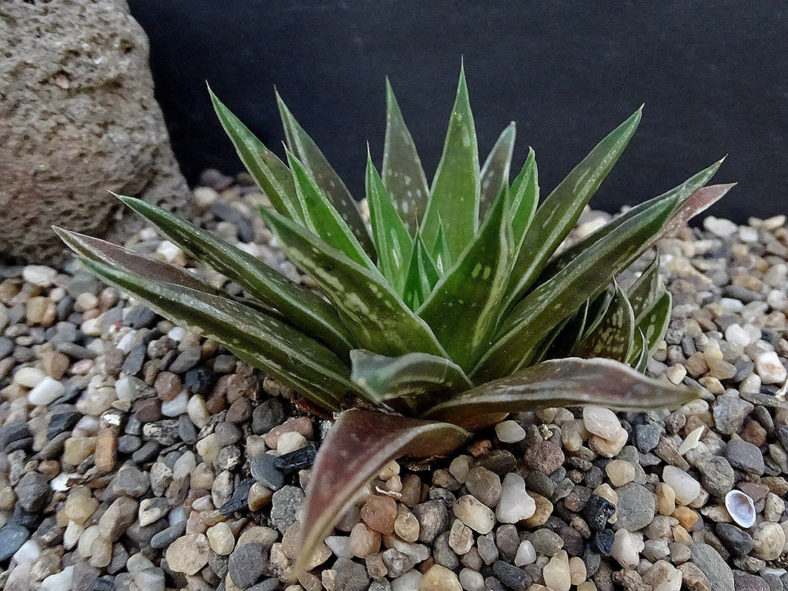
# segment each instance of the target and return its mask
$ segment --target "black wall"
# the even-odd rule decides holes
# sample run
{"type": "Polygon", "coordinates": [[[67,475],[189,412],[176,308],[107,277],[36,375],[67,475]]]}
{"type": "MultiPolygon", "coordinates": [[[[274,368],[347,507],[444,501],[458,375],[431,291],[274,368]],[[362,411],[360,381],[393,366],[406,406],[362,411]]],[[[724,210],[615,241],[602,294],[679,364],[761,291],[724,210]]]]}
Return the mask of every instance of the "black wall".
{"type": "Polygon", "coordinates": [[[220,98],[267,144],[280,152],[282,135],[274,100],[273,84],[357,196],[362,194],[366,140],[378,164],[382,155],[385,105],[384,76],[390,77],[430,178],[438,161],[462,55],[465,63],[482,159],[509,120],[518,122],[517,166],[524,160],[529,144],[536,150],[543,195],[599,140],[643,102],[646,110],[637,135],[592,204],[610,210],[659,194],[725,154],[730,155],[714,182],[739,182],[739,186],[711,212],[743,221],[750,215],[766,216],[787,212],[788,88],[786,4],[784,0],[739,1],[541,2],[390,1],[130,0],[132,11],[150,36],[153,73],[178,158],[191,183],[206,166],[233,173],[242,168],[212,112],[205,88],[206,79],[220,98]]]}

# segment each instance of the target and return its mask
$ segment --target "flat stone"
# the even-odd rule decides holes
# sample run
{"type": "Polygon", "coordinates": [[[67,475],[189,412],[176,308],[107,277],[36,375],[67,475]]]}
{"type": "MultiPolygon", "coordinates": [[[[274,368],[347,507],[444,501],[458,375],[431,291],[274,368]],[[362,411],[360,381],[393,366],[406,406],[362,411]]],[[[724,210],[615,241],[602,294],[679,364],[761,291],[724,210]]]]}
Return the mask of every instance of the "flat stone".
{"type": "Polygon", "coordinates": [[[281,455],[275,458],[274,466],[284,474],[291,474],[300,470],[309,468],[313,463],[317,453],[317,448],[314,442],[310,442],[302,447],[293,451],[281,455]]]}
{"type": "Polygon", "coordinates": [[[691,559],[705,575],[711,583],[712,587],[715,591],[735,591],[733,575],[731,569],[726,563],[724,559],[710,545],[699,543],[690,545],[691,559]]]}
{"type": "Polygon", "coordinates": [[[699,471],[701,475],[701,482],[706,491],[715,496],[720,497],[724,497],[733,487],[735,474],[733,469],[728,461],[723,456],[713,456],[709,455],[698,460],[695,466],[699,471]]]}
{"type": "Polygon", "coordinates": [[[492,531],[495,521],[495,515],[491,509],[483,504],[471,495],[464,495],[458,499],[452,508],[455,516],[472,529],[477,532],[482,534],[486,534],[492,531]]]}
{"type": "Polygon", "coordinates": [[[253,586],[264,573],[268,566],[268,549],[263,545],[256,542],[251,542],[238,547],[234,550],[230,556],[228,564],[228,573],[233,583],[242,589],[246,589],[253,586]]]}
{"type": "Polygon", "coordinates": [[[277,457],[270,454],[262,453],[253,458],[250,464],[250,471],[253,478],[265,486],[273,490],[279,490],[284,484],[285,476],[276,466],[277,457]]]}
{"type": "Polygon", "coordinates": [[[169,567],[174,571],[183,573],[187,575],[194,575],[207,564],[211,549],[207,537],[201,534],[188,534],[177,539],[166,549],[165,556],[169,567]]]}
{"type": "Polygon", "coordinates": [[[500,477],[493,472],[482,467],[474,467],[468,472],[465,484],[468,492],[489,507],[495,507],[501,498],[502,492],[502,487],[500,477]]]}
{"type": "Polygon", "coordinates": [[[727,444],[725,450],[725,455],[730,464],[733,468],[741,470],[750,474],[754,474],[759,475],[763,474],[765,469],[763,455],[759,448],[752,444],[740,439],[731,439],[727,444]]]}
{"type": "Polygon", "coordinates": [[[11,523],[0,528],[0,562],[4,562],[14,555],[21,546],[27,541],[30,536],[30,532],[23,526],[11,523]]]}
{"type": "Polygon", "coordinates": [[[617,526],[634,532],[650,524],[654,517],[656,509],[656,504],[654,496],[647,488],[633,482],[631,482],[616,490],[618,495],[617,512],[617,526]]]}
{"type": "Polygon", "coordinates": [[[285,486],[272,494],[271,521],[275,528],[283,534],[290,525],[296,521],[296,511],[305,498],[303,490],[294,486],[285,486]]]}
{"type": "Polygon", "coordinates": [[[496,560],[493,564],[493,571],[496,577],[509,589],[513,591],[524,591],[531,585],[532,581],[531,577],[523,570],[515,566],[501,560],[496,560]]]}
{"type": "Polygon", "coordinates": [[[436,501],[428,501],[419,504],[414,507],[413,512],[419,523],[420,528],[418,541],[425,543],[431,544],[439,534],[445,531],[449,528],[449,516],[446,506],[443,502],[435,500],[436,501]]]}

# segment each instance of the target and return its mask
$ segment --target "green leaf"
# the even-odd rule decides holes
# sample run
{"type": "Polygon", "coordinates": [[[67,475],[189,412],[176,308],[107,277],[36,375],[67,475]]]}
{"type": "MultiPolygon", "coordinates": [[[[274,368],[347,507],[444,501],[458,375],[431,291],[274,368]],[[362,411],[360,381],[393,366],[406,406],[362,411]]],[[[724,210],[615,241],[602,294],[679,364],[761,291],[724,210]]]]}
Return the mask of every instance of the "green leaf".
{"type": "Polygon", "coordinates": [[[349,370],[329,349],[295,329],[271,317],[237,302],[179,285],[155,281],[129,271],[83,257],[82,262],[91,271],[112,285],[132,294],[157,313],[191,331],[221,343],[240,357],[292,387],[325,409],[336,410],[342,397],[355,388],[349,380],[349,370]]]}
{"type": "Polygon", "coordinates": [[[378,265],[382,273],[398,293],[403,293],[407,271],[413,248],[413,241],[409,232],[395,208],[390,195],[377,172],[368,152],[366,176],[366,193],[369,206],[373,240],[378,254],[378,265]]]}
{"type": "MultiPolygon", "coordinates": [[[[666,227],[673,227],[675,221],[682,212],[687,212],[686,205],[695,193],[709,181],[718,169],[722,161],[718,161],[709,167],[691,177],[678,186],[661,195],[639,204],[622,214],[576,243],[555,257],[544,270],[540,277],[540,282],[552,277],[570,261],[599,241],[611,234],[615,234],[622,225],[642,214],[660,203],[672,202],[672,209],[666,222],[660,230],[643,242],[633,254],[630,263],[637,259],[643,253],[648,250],[665,231],[666,227]]],[[[712,192],[717,199],[723,195],[726,191],[717,190],[712,192]]],[[[710,195],[704,191],[703,195],[710,195]]]]}
{"type": "Polygon", "coordinates": [[[319,450],[312,471],[303,508],[302,526],[297,546],[299,553],[293,571],[295,577],[304,571],[313,552],[348,508],[353,504],[357,494],[389,461],[404,456],[420,458],[449,454],[464,444],[470,437],[470,433],[456,426],[444,423],[419,420],[356,409],[341,413],[319,450]]]}
{"type": "Polygon", "coordinates": [[[446,238],[445,232],[442,221],[439,218],[438,227],[438,231],[432,251],[434,258],[436,267],[440,275],[445,274],[448,270],[450,268],[452,259],[449,247],[446,238]]]}
{"type": "Polygon", "coordinates": [[[672,295],[662,287],[662,294],[648,311],[639,321],[638,326],[644,334],[648,344],[648,355],[650,356],[656,349],[660,341],[663,339],[669,325],[672,305],[672,295]]]}
{"type": "Polygon", "coordinates": [[[507,292],[507,309],[517,302],[532,285],[556,249],[573,228],[584,208],[622,153],[636,129],[641,117],[641,107],[599,143],[566,177],[552,192],[537,210],[533,221],[521,247],[507,292]]]}
{"type": "Polygon", "coordinates": [[[453,261],[457,258],[476,232],[478,220],[480,189],[480,177],[477,142],[474,124],[469,102],[464,70],[461,70],[456,99],[450,119],[442,156],[435,175],[421,230],[425,243],[429,245],[434,244],[437,235],[439,216],[443,223],[453,261]]]}
{"type": "Polygon", "coordinates": [[[589,358],[605,357],[626,363],[634,345],[635,329],[635,321],[632,306],[624,293],[616,283],[614,296],[601,321],[590,333],[585,336],[578,346],[576,353],[578,357],[589,358]]]}
{"type": "Polygon", "coordinates": [[[632,307],[636,325],[640,321],[646,312],[652,307],[656,300],[661,294],[659,290],[660,282],[659,272],[660,263],[659,250],[656,255],[627,290],[627,297],[632,307]]]}
{"type": "Polygon", "coordinates": [[[413,139],[404,121],[392,88],[387,78],[386,83],[387,105],[387,120],[382,171],[382,178],[386,188],[393,199],[396,208],[412,236],[416,235],[425,210],[429,194],[427,182],[413,139]]]}
{"type": "Polygon", "coordinates": [[[629,362],[637,371],[644,373],[646,369],[648,360],[650,356],[648,342],[642,330],[638,326],[637,330],[638,336],[638,346],[633,352],[634,354],[629,362]]]}
{"type": "Polygon", "coordinates": [[[423,352],[441,356],[446,354],[425,322],[410,310],[376,269],[368,269],[353,261],[341,252],[328,245],[306,229],[275,212],[261,208],[261,213],[268,226],[276,236],[290,260],[311,276],[332,303],[360,348],[364,348],[385,355],[396,356],[412,352],[423,352]]]}
{"type": "Polygon", "coordinates": [[[529,153],[525,163],[512,185],[510,190],[512,227],[515,246],[515,258],[519,254],[526,235],[534,218],[539,198],[538,173],[533,149],[529,149],[529,153]]]}
{"type": "Polygon", "coordinates": [[[421,236],[417,234],[408,267],[402,297],[407,306],[412,310],[418,309],[427,298],[440,278],[440,273],[435,263],[431,258],[421,236]]]}
{"type": "Polygon", "coordinates": [[[164,209],[135,198],[118,196],[121,201],[160,230],[164,235],[191,255],[233,280],[255,298],[281,312],[294,326],[325,343],[341,356],[345,356],[352,347],[352,339],[334,309],[318,295],[296,284],[252,255],[235,247],[164,209]]]}
{"type": "Polygon", "coordinates": [[[512,258],[513,242],[509,214],[508,194],[504,190],[494,205],[478,234],[464,251],[455,265],[439,280],[426,300],[418,310],[418,314],[426,321],[453,361],[465,370],[471,369],[490,339],[496,327],[502,298],[509,276],[512,258]]]}
{"type": "Polygon", "coordinates": [[[296,155],[313,177],[319,186],[332,202],[334,206],[369,256],[374,260],[375,254],[373,245],[356,203],[344,183],[328,162],[323,154],[315,143],[298,123],[277,92],[277,101],[289,149],[296,155]]]}
{"type": "Polygon", "coordinates": [[[302,221],[302,215],[291,174],[283,162],[272,152],[217,98],[209,87],[208,91],[220,123],[231,140],[241,160],[258,187],[269,199],[273,207],[280,213],[298,221],[302,221]]]}
{"type": "Polygon", "coordinates": [[[584,335],[589,318],[590,301],[586,300],[577,313],[567,318],[561,326],[559,330],[554,331],[556,337],[551,343],[551,348],[547,356],[541,355],[540,361],[549,358],[559,358],[573,356],[577,346],[584,335]]]}
{"type": "Polygon", "coordinates": [[[489,154],[481,170],[480,177],[480,193],[479,218],[480,222],[484,220],[487,212],[493,204],[501,191],[508,187],[509,176],[512,156],[516,135],[516,125],[512,121],[500,135],[489,154]]]}
{"type": "Polygon", "coordinates": [[[363,350],[354,350],[350,352],[351,362],[351,379],[374,403],[404,397],[415,397],[438,392],[459,392],[472,388],[472,384],[461,368],[446,358],[420,353],[412,353],[397,357],[382,356],[363,350]]]}
{"type": "Polygon", "coordinates": [[[375,267],[348,226],[299,159],[287,149],[287,157],[293,176],[305,223],[303,225],[328,244],[340,251],[359,264],[371,268],[375,267]]]}
{"type": "Polygon", "coordinates": [[[662,227],[672,210],[673,201],[655,203],[648,209],[620,226],[617,232],[608,235],[581,253],[553,277],[541,284],[518,303],[505,318],[494,342],[470,376],[477,382],[507,375],[528,363],[531,359],[536,345],[564,318],[573,313],[588,299],[596,296],[630,261],[633,253],[662,227]]]}
{"type": "Polygon", "coordinates": [[[537,410],[543,408],[593,404],[623,410],[635,410],[644,411],[652,409],[675,408],[695,398],[697,394],[686,389],[672,387],[659,380],[648,378],[618,361],[607,359],[591,359],[568,358],[548,361],[529,367],[510,376],[483,384],[433,408],[425,414],[425,418],[450,422],[471,430],[484,423],[489,415],[502,412],[517,412],[537,410]]]}

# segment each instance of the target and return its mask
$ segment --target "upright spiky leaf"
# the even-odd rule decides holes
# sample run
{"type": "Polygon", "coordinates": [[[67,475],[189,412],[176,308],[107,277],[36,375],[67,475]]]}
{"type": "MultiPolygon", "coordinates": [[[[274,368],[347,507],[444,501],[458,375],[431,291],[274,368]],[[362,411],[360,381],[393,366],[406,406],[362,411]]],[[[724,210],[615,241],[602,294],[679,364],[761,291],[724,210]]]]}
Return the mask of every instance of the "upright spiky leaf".
{"type": "Polygon", "coordinates": [[[670,321],[670,317],[672,302],[672,295],[661,286],[661,294],[654,304],[640,319],[638,325],[639,329],[643,332],[647,342],[649,355],[653,354],[666,332],[670,321]]]}
{"type": "Polygon", "coordinates": [[[304,225],[328,244],[340,251],[359,264],[370,268],[375,267],[349,227],[299,159],[288,150],[287,154],[288,162],[294,178],[297,193],[305,221],[304,225]]]}
{"type": "Polygon", "coordinates": [[[457,449],[470,437],[470,433],[451,424],[413,419],[356,409],[342,412],[316,455],[308,487],[298,544],[299,556],[293,570],[296,576],[304,569],[314,550],[352,503],[359,490],[380,471],[387,462],[402,456],[424,457],[445,455],[457,449]]]}
{"type": "Polygon", "coordinates": [[[567,358],[548,361],[529,367],[510,376],[485,383],[433,408],[425,414],[425,418],[450,422],[471,430],[489,424],[487,417],[497,413],[537,410],[541,408],[593,404],[624,410],[637,410],[675,408],[695,398],[696,394],[686,389],[672,387],[659,380],[648,378],[619,362],[608,359],[591,359],[567,358]]]}
{"type": "Polygon", "coordinates": [[[125,270],[88,259],[83,259],[83,264],[105,281],[136,296],[155,312],[193,332],[223,344],[245,361],[260,368],[298,391],[323,408],[331,410],[337,409],[337,402],[354,387],[348,379],[349,370],[329,349],[282,322],[237,302],[179,285],[155,281],[125,270]]]}
{"type": "Polygon", "coordinates": [[[445,232],[442,221],[439,218],[438,227],[438,231],[432,251],[433,256],[435,261],[435,265],[440,275],[446,273],[451,266],[452,262],[452,259],[445,232]]]}
{"type": "Polygon", "coordinates": [[[404,121],[389,80],[386,79],[387,108],[387,121],[382,170],[382,180],[392,198],[396,209],[407,226],[411,235],[415,237],[422,219],[429,196],[427,181],[412,137],[404,121]]]}
{"type": "Polygon", "coordinates": [[[294,283],[252,255],[237,248],[160,207],[135,198],[118,196],[120,200],[141,216],[158,228],[162,233],[192,256],[233,280],[257,299],[282,313],[298,328],[328,344],[333,350],[343,356],[350,350],[352,339],[333,308],[320,297],[307,289],[294,283]]]}
{"type": "Polygon", "coordinates": [[[277,100],[289,149],[297,156],[314,178],[318,185],[328,197],[356,237],[359,242],[370,257],[374,260],[375,256],[374,248],[356,203],[342,180],[331,166],[316,144],[298,123],[277,93],[277,100]]]}
{"type": "Polygon", "coordinates": [[[567,176],[552,192],[538,209],[518,255],[507,292],[507,308],[517,302],[529,289],[556,249],[573,228],[583,209],[618,159],[632,136],[641,118],[641,108],[637,111],[599,143],[567,176]]]}
{"type": "Polygon", "coordinates": [[[576,349],[576,353],[578,357],[590,358],[603,357],[623,362],[627,361],[632,350],[635,346],[635,320],[631,304],[620,287],[616,284],[614,297],[601,321],[590,333],[585,336],[576,349]]]}
{"type": "Polygon", "coordinates": [[[440,277],[440,273],[435,263],[431,258],[421,236],[417,234],[406,274],[403,292],[403,300],[412,311],[418,309],[427,298],[440,277]]]}
{"type": "Polygon", "coordinates": [[[520,172],[512,184],[510,191],[511,199],[511,211],[512,227],[515,250],[514,256],[516,260],[528,231],[534,218],[537,207],[539,196],[538,174],[535,159],[535,153],[533,149],[529,149],[528,157],[520,172]]]}
{"type": "Polygon", "coordinates": [[[301,212],[290,172],[281,160],[272,152],[217,98],[209,87],[209,94],[220,123],[231,140],[242,162],[257,185],[269,199],[273,207],[280,213],[298,221],[302,221],[301,212]]]}
{"type": "Polygon", "coordinates": [[[508,186],[509,176],[512,156],[516,135],[516,124],[512,121],[502,132],[494,145],[481,169],[480,178],[479,224],[484,220],[488,211],[501,191],[508,186]]]}
{"type": "Polygon", "coordinates": [[[378,254],[378,266],[381,272],[398,293],[403,292],[407,270],[413,247],[413,241],[409,232],[395,208],[390,195],[377,172],[368,152],[366,176],[366,193],[369,206],[373,240],[378,254]]]}
{"type": "Polygon", "coordinates": [[[627,297],[632,307],[636,323],[641,319],[644,314],[648,311],[660,295],[658,288],[660,284],[659,273],[660,262],[659,251],[654,258],[630,286],[627,291],[627,297]]]}
{"type": "Polygon", "coordinates": [[[509,277],[513,248],[513,242],[509,214],[508,192],[504,191],[494,205],[478,234],[449,271],[442,277],[418,311],[419,316],[427,322],[454,362],[467,371],[472,368],[496,327],[503,294],[509,277]]]}
{"type": "Polygon", "coordinates": [[[423,352],[445,357],[445,352],[425,322],[411,311],[377,270],[364,267],[353,261],[344,254],[328,245],[303,227],[272,211],[261,208],[261,214],[291,260],[312,277],[337,310],[342,320],[360,347],[376,351],[381,354],[396,356],[412,352],[423,352]]]}
{"type": "Polygon", "coordinates": [[[422,235],[426,244],[430,245],[434,243],[438,230],[438,218],[442,220],[452,258],[456,259],[474,235],[478,222],[480,186],[480,177],[477,140],[468,95],[464,71],[461,70],[456,99],[450,119],[441,159],[434,178],[428,203],[421,228],[422,235]]]}

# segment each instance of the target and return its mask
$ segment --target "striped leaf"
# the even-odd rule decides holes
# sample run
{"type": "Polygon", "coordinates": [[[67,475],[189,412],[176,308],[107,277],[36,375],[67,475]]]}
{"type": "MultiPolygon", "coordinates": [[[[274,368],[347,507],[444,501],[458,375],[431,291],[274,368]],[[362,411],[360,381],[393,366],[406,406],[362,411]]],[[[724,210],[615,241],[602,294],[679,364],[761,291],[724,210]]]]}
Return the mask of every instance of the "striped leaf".
{"type": "Polygon", "coordinates": [[[624,293],[616,283],[614,296],[601,321],[590,333],[586,335],[577,347],[576,356],[586,358],[594,358],[603,357],[626,363],[635,344],[635,321],[632,306],[624,293]]]}
{"type": "Polygon", "coordinates": [[[661,381],[646,377],[622,363],[608,359],[591,359],[567,358],[548,361],[529,367],[510,376],[485,383],[433,408],[424,415],[428,419],[445,421],[472,430],[488,422],[487,417],[496,413],[530,411],[542,408],[593,404],[621,410],[640,410],[675,408],[695,398],[696,394],[689,390],[670,386],[661,381]]]}
{"type": "Polygon", "coordinates": [[[516,124],[512,121],[500,135],[489,154],[481,170],[480,177],[480,189],[479,222],[483,221],[501,191],[508,186],[511,162],[516,135],[516,124]]]}
{"type": "Polygon", "coordinates": [[[672,295],[662,287],[660,296],[649,310],[642,317],[638,323],[638,328],[644,333],[648,346],[648,352],[649,356],[654,352],[667,331],[669,325],[672,305],[672,295]]]}
{"type": "Polygon", "coordinates": [[[401,217],[397,212],[390,193],[384,185],[368,153],[366,176],[366,193],[369,206],[373,240],[378,254],[378,266],[381,272],[398,293],[403,293],[406,275],[413,248],[413,240],[401,217]]]}
{"type": "Polygon", "coordinates": [[[517,302],[533,284],[553,253],[575,225],[583,209],[614,165],[630,140],[641,118],[641,107],[631,116],[598,144],[567,176],[552,192],[537,210],[533,221],[521,247],[507,292],[507,309],[517,302]]]}
{"type": "Polygon", "coordinates": [[[442,156],[435,175],[421,230],[425,243],[429,245],[434,244],[438,230],[438,219],[442,220],[452,258],[456,260],[462,251],[475,234],[478,221],[480,186],[480,177],[477,142],[474,124],[469,102],[464,70],[461,70],[456,98],[450,119],[442,156]]]}
{"type": "Polygon", "coordinates": [[[255,298],[281,312],[294,326],[325,343],[344,358],[351,348],[352,339],[335,310],[323,299],[307,289],[296,284],[252,255],[226,242],[169,212],[152,204],[131,197],[119,196],[120,200],[141,216],[158,228],[165,236],[196,259],[201,261],[234,281],[255,298]]]}
{"type": "Polygon", "coordinates": [[[343,322],[361,348],[372,350],[385,355],[396,356],[414,352],[423,352],[441,356],[446,354],[425,322],[410,310],[377,270],[365,268],[330,246],[301,226],[275,212],[261,208],[260,213],[290,259],[312,277],[337,310],[343,322]]]}
{"type": "Polygon", "coordinates": [[[215,110],[220,122],[233,144],[241,160],[252,178],[260,189],[267,197],[276,211],[298,221],[303,221],[291,173],[282,161],[261,142],[214,94],[209,87],[208,91],[215,110]]]}
{"type": "Polygon", "coordinates": [[[655,203],[652,207],[621,225],[617,232],[608,235],[581,253],[553,277],[540,285],[519,302],[505,318],[496,339],[470,376],[477,382],[507,375],[531,362],[535,348],[561,320],[572,314],[588,299],[596,296],[628,264],[633,254],[663,226],[673,208],[673,201],[655,203]]]}
{"type": "Polygon", "coordinates": [[[342,412],[319,450],[312,469],[301,521],[302,526],[298,542],[299,556],[292,572],[297,577],[306,567],[314,551],[334,525],[355,500],[357,494],[389,461],[404,456],[419,458],[446,455],[463,445],[471,437],[469,432],[450,424],[412,419],[399,416],[354,409],[342,412]]]}
{"type": "Polygon", "coordinates": [[[351,379],[372,401],[377,402],[404,397],[411,398],[438,392],[455,393],[470,389],[473,385],[460,367],[446,358],[420,353],[412,353],[398,357],[387,357],[364,350],[353,350],[350,355],[351,359],[351,379]]]}
{"type": "Polygon", "coordinates": [[[513,248],[513,242],[509,214],[508,192],[504,191],[494,205],[478,234],[449,271],[439,280],[426,300],[418,310],[418,314],[426,321],[453,361],[465,370],[471,369],[490,339],[497,323],[502,297],[509,277],[513,248]]]}
{"type": "Polygon", "coordinates": [[[442,221],[439,218],[438,227],[438,231],[432,251],[436,267],[440,275],[446,273],[451,266],[452,262],[452,259],[445,232],[442,221]]]}
{"type": "Polygon", "coordinates": [[[287,159],[294,178],[298,198],[303,212],[304,226],[310,230],[328,244],[340,251],[359,264],[371,268],[375,267],[354,235],[339,213],[298,158],[287,149],[287,159]]]}
{"type": "Polygon", "coordinates": [[[429,196],[427,181],[412,137],[404,121],[392,88],[387,78],[386,83],[387,107],[387,120],[382,171],[382,178],[385,186],[392,198],[400,216],[407,226],[411,235],[415,237],[424,213],[429,196]]]}
{"type": "Polygon", "coordinates": [[[512,184],[510,191],[511,199],[511,210],[512,226],[515,248],[515,258],[519,255],[522,245],[536,213],[539,197],[538,174],[535,159],[535,152],[529,148],[529,153],[525,163],[520,172],[512,184]]]}
{"type": "Polygon", "coordinates": [[[276,319],[237,302],[179,285],[152,280],[132,272],[83,257],[82,262],[91,271],[108,283],[135,296],[160,315],[191,331],[221,343],[242,359],[263,370],[299,392],[324,409],[337,410],[338,402],[347,392],[355,389],[349,379],[349,369],[329,349],[300,332],[276,319]]]}
{"type": "Polygon", "coordinates": [[[331,201],[369,256],[374,260],[375,254],[373,245],[356,203],[346,186],[315,143],[298,123],[277,92],[277,101],[286,137],[288,148],[297,156],[314,178],[318,185],[331,201]]]}
{"type": "Polygon", "coordinates": [[[659,275],[660,263],[659,250],[653,259],[636,279],[628,289],[626,296],[632,307],[636,324],[640,321],[646,312],[650,309],[661,294],[659,293],[660,279],[659,275]]]}
{"type": "Polygon", "coordinates": [[[416,310],[423,304],[440,278],[440,272],[436,264],[432,259],[420,235],[417,235],[414,244],[407,270],[403,293],[403,300],[411,310],[416,310]]]}

